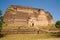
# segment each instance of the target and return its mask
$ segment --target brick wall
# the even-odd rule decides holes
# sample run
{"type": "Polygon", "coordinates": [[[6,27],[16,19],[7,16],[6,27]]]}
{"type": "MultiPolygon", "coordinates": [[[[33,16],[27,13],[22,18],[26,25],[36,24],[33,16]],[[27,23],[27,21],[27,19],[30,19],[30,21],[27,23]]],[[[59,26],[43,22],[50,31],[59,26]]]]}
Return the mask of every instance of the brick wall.
{"type": "Polygon", "coordinates": [[[47,33],[41,30],[31,29],[5,29],[3,30],[2,30],[1,34],[36,34],[45,33],[47,33]]]}

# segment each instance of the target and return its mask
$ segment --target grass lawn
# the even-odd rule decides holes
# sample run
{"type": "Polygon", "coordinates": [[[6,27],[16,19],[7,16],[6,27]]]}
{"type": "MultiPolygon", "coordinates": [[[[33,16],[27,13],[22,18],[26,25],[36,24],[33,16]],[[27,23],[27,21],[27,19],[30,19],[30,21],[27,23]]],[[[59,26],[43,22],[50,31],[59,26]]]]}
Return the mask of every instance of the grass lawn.
{"type": "Polygon", "coordinates": [[[48,39],[51,40],[49,39],[54,40],[52,39],[56,40],[60,40],[60,38],[56,38],[51,36],[48,34],[12,34],[8,35],[3,36],[5,37],[0,38],[0,40],[42,40],[40,39],[45,40],[47,39],[48,40],[48,39]]]}

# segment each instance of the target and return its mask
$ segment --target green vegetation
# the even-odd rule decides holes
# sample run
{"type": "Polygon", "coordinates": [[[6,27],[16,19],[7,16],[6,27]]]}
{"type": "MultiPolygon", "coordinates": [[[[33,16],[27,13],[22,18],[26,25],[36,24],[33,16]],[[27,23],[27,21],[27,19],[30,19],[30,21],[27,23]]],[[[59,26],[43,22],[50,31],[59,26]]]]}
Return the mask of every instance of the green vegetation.
{"type": "Polygon", "coordinates": [[[4,37],[0,38],[0,40],[34,40],[41,39],[45,39],[56,38],[52,36],[48,33],[49,34],[15,34],[7,35],[4,37]]]}
{"type": "Polygon", "coordinates": [[[60,20],[58,20],[55,25],[57,27],[55,28],[60,28],[60,20]]]}
{"type": "Polygon", "coordinates": [[[0,33],[2,29],[2,24],[3,20],[2,11],[0,9],[0,33]]]}
{"type": "Polygon", "coordinates": [[[59,30],[56,30],[59,32],[55,32],[51,33],[54,35],[52,36],[59,37],[60,39],[60,20],[59,20],[55,23],[55,27],[59,30]]]}

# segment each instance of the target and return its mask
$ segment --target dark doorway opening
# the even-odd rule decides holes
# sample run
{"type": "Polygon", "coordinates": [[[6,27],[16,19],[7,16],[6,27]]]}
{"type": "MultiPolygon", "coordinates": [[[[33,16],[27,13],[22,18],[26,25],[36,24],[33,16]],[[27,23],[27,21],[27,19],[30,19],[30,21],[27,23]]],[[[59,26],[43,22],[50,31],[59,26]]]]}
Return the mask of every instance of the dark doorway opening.
{"type": "Polygon", "coordinates": [[[32,26],[34,26],[34,23],[32,23],[32,26]]]}

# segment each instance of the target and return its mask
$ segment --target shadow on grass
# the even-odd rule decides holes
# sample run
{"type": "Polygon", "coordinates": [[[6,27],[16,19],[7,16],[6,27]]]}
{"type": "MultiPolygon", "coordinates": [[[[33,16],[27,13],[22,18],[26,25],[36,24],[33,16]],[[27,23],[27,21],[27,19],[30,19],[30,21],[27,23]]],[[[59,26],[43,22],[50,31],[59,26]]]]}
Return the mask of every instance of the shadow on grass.
{"type": "Polygon", "coordinates": [[[0,38],[2,38],[6,35],[0,34],[0,38]]]}
{"type": "Polygon", "coordinates": [[[55,35],[55,36],[60,38],[60,35],[55,35]]]}
{"type": "Polygon", "coordinates": [[[58,33],[53,33],[52,36],[59,38],[60,38],[60,32],[56,32],[58,33]]]}

